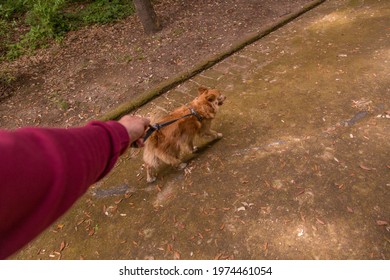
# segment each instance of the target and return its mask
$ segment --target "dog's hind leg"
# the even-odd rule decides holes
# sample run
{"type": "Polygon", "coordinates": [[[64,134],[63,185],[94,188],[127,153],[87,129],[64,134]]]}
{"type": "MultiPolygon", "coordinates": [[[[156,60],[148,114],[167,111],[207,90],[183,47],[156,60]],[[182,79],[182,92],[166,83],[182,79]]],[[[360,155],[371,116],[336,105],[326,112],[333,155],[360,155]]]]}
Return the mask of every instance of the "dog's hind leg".
{"type": "Polygon", "coordinates": [[[162,161],[167,164],[175,167],[179,166],[181,162],[179,158],[176,157],[166,153],[162,152],[163,153],[157,153],[156,156],[162,161]]]}

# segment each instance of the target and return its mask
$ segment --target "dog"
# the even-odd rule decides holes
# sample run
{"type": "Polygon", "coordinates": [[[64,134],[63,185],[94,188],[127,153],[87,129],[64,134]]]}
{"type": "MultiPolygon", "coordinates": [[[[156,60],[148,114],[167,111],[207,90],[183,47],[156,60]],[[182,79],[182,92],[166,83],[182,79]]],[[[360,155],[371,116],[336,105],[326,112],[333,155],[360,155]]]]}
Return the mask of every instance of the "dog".
{"type": "Polygon", "coordinates": [[[147,176],[147,182],[151,183],[155,181],[159,169],[163,163],[176,167],[184,168],[187,165],[180,160],[184,154],[188,154],[196,151],[193,144],[196,136],[212,138],[213,140],[222,138],[223,135],[211,129],[211,124],[219,108],[224,102],[226,97],[220,93],[217,89],[212,89],[201,87],[198,90],[198,96],[187,105],[181,106],[165,116],[156,120],[157,124],[177,119],[178,120],[153,132],[144,144],[143,160],[145,164],[147,176]]]}

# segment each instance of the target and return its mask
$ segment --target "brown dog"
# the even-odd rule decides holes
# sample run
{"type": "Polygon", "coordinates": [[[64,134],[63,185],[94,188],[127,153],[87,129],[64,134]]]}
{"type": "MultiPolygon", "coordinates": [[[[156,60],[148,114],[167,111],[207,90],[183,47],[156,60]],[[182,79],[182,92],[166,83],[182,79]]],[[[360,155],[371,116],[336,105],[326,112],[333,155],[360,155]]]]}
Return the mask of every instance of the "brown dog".
{"type": "Polygon", "coordinates": [[[182,163],[180,158],[183,154],[193,152],[194,148],[193,144],[195,136],[207,136],[215,139],[222,138],[222,134],[215,131],[211,130],[211,122],[214,118],[219,108],[223,103],[226,97],[217,90],[200,87],[198,90],[199,95],[191,102],[187,105],[181,106],[162,118],[156,121],[160,124],[174,119],[181,118],[181,119],[156,131],[146,140],[144,149],[143,158],[147,173],[147,182],[151,183],[155,181],[157,172],[162,163],[178,167],[182,163]],[[190,116],[182,118],[181,117],[190,114],[190,116]]]}

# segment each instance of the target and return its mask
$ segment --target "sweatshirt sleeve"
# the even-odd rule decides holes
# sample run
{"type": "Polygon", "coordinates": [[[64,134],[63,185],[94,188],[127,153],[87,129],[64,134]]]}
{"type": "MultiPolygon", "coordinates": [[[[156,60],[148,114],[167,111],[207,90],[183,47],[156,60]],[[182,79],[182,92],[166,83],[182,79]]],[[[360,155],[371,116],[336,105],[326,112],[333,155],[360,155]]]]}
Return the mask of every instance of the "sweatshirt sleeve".
{"type": "Polygon", "coordinates": [[[103,177],[111,170],[118,158],[126,149],[130,141],[128,134],[124,126],[115,121],[103,122],[94,121],[83,127],[66,129],[44,128],[24,128],[13,131],[0,131],[0,259],[6,258],[34,238],[60,216],[94,183],[103,177]]]}

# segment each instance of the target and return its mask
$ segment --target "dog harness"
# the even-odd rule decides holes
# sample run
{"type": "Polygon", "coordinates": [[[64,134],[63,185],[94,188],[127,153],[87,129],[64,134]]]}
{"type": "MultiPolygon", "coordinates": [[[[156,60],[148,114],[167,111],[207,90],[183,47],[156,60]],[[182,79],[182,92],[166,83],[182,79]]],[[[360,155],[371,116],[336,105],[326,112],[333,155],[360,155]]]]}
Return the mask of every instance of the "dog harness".
{"type": "Polygon", "coordinates": [[[195,116],[200,123],[203,119],[203,117],[197,112],[193,108],[189,108],[190,112],[190,113],[179,118],[174,119],[166,122],[153,124],[154,125],[149,125],[149,129],[147,130],[143,140],[146,141],[151,135],[154,131],[159,130],[164,127],[169,125],[181,119],[187,118],[188,117],[195,116]]]}

